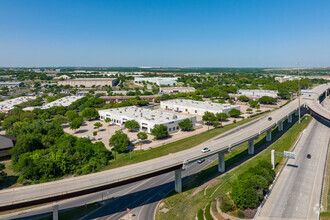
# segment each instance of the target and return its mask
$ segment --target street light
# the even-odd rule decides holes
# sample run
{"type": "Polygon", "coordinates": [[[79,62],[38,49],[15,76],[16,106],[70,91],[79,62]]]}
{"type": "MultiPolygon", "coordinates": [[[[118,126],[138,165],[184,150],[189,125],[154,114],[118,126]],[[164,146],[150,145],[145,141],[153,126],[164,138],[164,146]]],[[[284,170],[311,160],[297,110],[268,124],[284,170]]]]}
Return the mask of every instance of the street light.
{"type": "Polygon", "coordinates": [[[297,91],[298,99],[298,112],[299,124],[301,122],[300,113],[300,85],[299,80],[300,82],[299,78],[300,80],[299,73],[299,62],[297,62],[298,68],[298,93],[297,91]]]}

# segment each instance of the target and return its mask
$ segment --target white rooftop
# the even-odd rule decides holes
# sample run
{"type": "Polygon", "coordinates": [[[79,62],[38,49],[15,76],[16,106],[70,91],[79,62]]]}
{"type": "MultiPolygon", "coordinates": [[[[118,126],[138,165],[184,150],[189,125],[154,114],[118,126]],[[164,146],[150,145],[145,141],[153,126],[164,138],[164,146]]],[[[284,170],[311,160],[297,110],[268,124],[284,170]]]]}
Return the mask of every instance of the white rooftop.
{"type": "Polygon", "coordinates": [[[225,104],[209,102],[201,101],[197,101],[185,99],[176,99],[172,100],[162,101],[162,103],[167,103],[180,106],[185,106],[189,108],[189,107],[196,108],[200,108],[210,110],[217,111],[225,109],[229,109],[234,108],[239,106],[229,104],[225,104]]]}
{"type": "Polygon", "coordinates": [[[135,106],[131,106],[129,107],[115,108],[113,109],[99,110],[99,113],[106,113],[104,114],[110,113],[112,118],[113,117],[119,116],[121,117],[125,116],[130,120],[135,120],[139,122],[144,121],[150,121],[157,124],[167,123],[172,121],[185,119],[187,118],[191,118],[191,116],[180,115],[172,113],[166,112],[137,107],[135,106]]]}
{"type": "Polygon", "coordinates": [[[81,98],[83,98],[83,96],[68,96],[61,98],[52,102],[44,104],[43,106],[29,107],[24,108],[23,110],[32,110],[36,108],[44,109],[48,109],[55,106],[64,106],[66,107],[70,105],[77,100],[81,98]]]}
{"type": "Polygon", "coordinates": [[[0,111],[3,110],[9,110],[13,109],[15,105],[18,105],[22,103],[32,99],[36,99],[36,96],[23,96],[21,97],[15,98],[0,102],[0,111]]]}

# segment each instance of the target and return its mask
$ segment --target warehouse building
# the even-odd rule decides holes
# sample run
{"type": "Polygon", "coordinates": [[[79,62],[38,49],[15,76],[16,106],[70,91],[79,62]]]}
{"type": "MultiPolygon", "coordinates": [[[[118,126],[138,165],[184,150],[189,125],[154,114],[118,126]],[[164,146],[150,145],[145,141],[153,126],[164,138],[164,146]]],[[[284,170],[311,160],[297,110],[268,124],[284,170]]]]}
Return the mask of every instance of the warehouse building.
{"type": "Polygon", "coordinates": [[[177,112],[181,112],[200,115],[204,115],[206,111],[207,112],[211,112],[215,114],[218,113],[228,113],[231,109],[235,109],[240,110],[240,106],[227,104],[223,104],[210,102],[198,101],[183,99],[177,99],[173,100],[161,101],[160,106],[163,109],[168,110],[172,110],[177,112]]]}
{"type": "Polygon", "coordinates": [[[19,105],[20,104],[28,101],[32,99],[36,99],[36,96],[23,96],[21,97],[15,98],[0,102],[0,112],[7,112],[15,108],[15,105],[19,105]]]}
{"type": "Polygon", "coordinates": [[[239,96],[245,96],[253,98],[259,98],[265,96],[267,96],[275,98],[279,97],[277,95],[278,91],[272,90],[245,90],[241,89],[243,90],[238,90],[237,92],[239,96]]]}
{"type": "Polygon", "coordinates": [[[117,79],[115,78],[75,78],[77,79],[73,79],[61,81],[58,82],[58,85],[64,85],[62,86],[69,85],[75,87],[85,86],[85,87],[89,88],[93,86],[115,86],[117,79]]]}
{"type": "Polygon", "coordinates": [[[140,125],[140,129],[141,129],[151,134],[151,129],[157,124],[161,124],[167,127],[169,133],[175,132],[179,130],[179,126],[178,123],[186,119],[192,120],[194,126],[196,122],[196,116],[188,116],[165,112],[154,110],[143,108],[132,106],[128,107],[117,108],[104,110],[99,110],[100,119],[105,120],[106,118],[110,118],[112,122],[118,125],[124,125],[127,120],[133,120],[137,121],[140,125]]]}
{"type": "Polygon", "coordinates": [[[184,93],[195,92],[195,88],[191,87],[162,87],[164,88],[160,88],[160,93],[163,94],[182,93],[184,93]]]}
{"type": "Polygon", "coordinates": [[[155,83],[159,86],[172,86],[177,84],[177,77],[135,77],[134,80],[137,83],[147,82],[151,83],[155,83]]]}
{"type": "Polygon", "coordinates": [[[24,108],[23,110],[26,111],[31,111],[35,109],[36,108],[44,109],[48,109],[52,107],[58,106],[62,106],[66,107],[70,105],[74,102],[84,97],[82,96],[66,96],[64,97],[49,103],[47,103],[41,106],[29,107],[24,108]]]}
{"type": "Polygon", "coordinates": [[[2,81],[4,82],[0,82],[0,87],[4,87],[17,88],[23,86],[24,84],[23,82],[9,81],[2,81]]]}

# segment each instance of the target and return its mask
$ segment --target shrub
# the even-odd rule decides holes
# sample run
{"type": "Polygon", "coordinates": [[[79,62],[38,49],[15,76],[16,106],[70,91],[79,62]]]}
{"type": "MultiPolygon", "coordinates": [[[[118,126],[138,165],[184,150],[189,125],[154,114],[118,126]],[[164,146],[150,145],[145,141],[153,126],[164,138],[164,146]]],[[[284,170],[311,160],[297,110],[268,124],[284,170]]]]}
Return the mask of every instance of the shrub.
{"type": "Polygon", "coordinates": [[[202,209],[200,209],[197,214],[197,216],[198,220],[204,220],[204,214],[202,209]]]}
{"type": "Polygon", "coordinates": [[[97,135],[97,131],[94,131],[93,134],[95,137],[97,135]]]}
{"type": "Polygon", "coordinates": [[[210,207],[211,203],[208,203],[208,204],[205,209],[205,216],[206,220],[213,220],[213,219],[210,213],[210,207]]]}
{"type": "Polygon", "coordinates": [[[235,207],[234,206],[231,200],[227,195],[223,193],[224,194],[221,194],[219,198],[220,202],[220,209],[224,212],[226,213],[227,212],[233,211],[235,207]]]}

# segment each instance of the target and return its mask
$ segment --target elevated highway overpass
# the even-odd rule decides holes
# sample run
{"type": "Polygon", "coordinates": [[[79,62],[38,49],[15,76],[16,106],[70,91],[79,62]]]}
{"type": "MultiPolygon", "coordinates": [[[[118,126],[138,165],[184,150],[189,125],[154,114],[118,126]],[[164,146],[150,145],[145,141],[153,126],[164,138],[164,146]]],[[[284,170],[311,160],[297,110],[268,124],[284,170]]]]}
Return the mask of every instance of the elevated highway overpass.
{"type": "MultiPolygon", "coordinates": [[[[271,142],[271,129],[277,126],[279,130],[283,130],[283,121],[287,120],[292,123],[292,115],[298,113],[298,99],[294,101],[271,113],[264,118],[260,119],[246,129],[242,129],[234,134],[225,136],[221,138],[214,138],[195,147],[190,149],[147,161],[118,168],[87,175],[45,183],[3,190],[0,191],[0,211],[10,210],[35,205],[47,203],[88,194],[148,178],[175,170],[175,190],[181,193],[181,171],[186,168],[188,164],[217,153],[219,162],[218,167],[218,172],[224,172],[225,168],[224,155],[232,150],[231,149],[245,142],[249,142],[248,153],[254,154],[254,140],[259,137],[262,133],[266,133],[266,140],[271,142]],[[201,153],[202,147],[207,147],[211,150],[206,153],[201,153]],[[269,116],[273,120],[268,120],[269,116]]],[[[329,112],[324,112],[323,108],[317,104],[319,95],[329,91],[329,84],[326,85],[322,85],[314,89],[315,95],[312,96],[304,95],[301,100],[301,106],[307,106],[329,122],[329,112]]]]}

